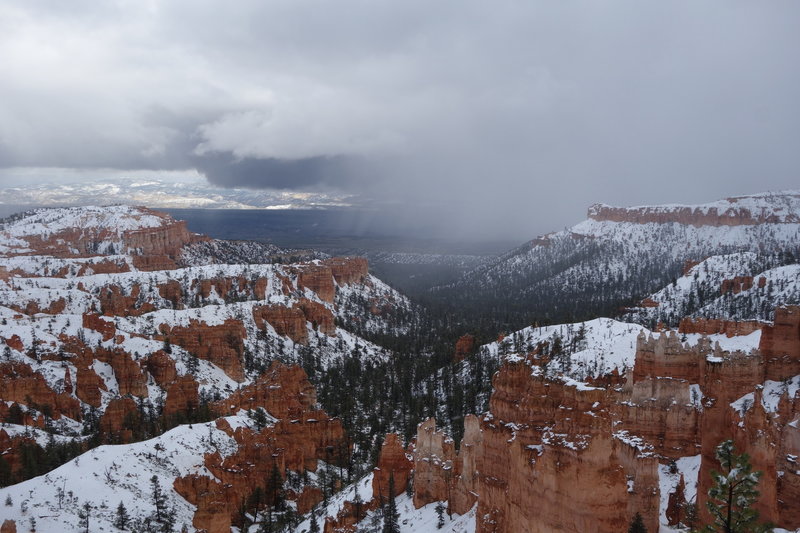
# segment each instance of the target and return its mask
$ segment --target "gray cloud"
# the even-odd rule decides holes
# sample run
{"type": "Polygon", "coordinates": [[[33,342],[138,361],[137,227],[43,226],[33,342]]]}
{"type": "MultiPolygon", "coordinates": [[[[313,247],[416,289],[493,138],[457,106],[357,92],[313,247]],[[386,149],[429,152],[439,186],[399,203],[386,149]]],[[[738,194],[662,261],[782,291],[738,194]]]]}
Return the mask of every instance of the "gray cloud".
{"type": "Polygon", "coordinates": [[[215,185],[298,190],[343,190],[379,205],[401,206],[398,212],[428,218],[442,229],[465,236],[508,234],[523,237],[571,224],[594,201],[624,204],[703,201],[734,194],[797,187],[800,164],[800,70],[796,56],[800,41],[796,26],[800,5],[790,0],[757,3],[743,0],[648,2],[630,0],[610,3],[443,1],[240,1],[226,8],[213,1],[123,2],[99,6],[94,2],[18,2],[0,5],[0,55],[5,66],[0,88],[0,166],[150,169],[198,169],[215,185]]]}

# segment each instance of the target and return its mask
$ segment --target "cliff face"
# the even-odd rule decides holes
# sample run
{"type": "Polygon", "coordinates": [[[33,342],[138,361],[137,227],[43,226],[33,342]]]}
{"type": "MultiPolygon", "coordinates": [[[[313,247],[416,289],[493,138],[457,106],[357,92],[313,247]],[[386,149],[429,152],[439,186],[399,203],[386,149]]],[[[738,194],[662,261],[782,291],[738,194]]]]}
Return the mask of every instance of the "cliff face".
{"type": "Polygon", "coordinates": [[[220,325],[209,325],[199,320],[190,320],[189,326],[172,326],[168,324],[161,324],[159,328],[161,335],[159,339],[178,345],[197,357],[211,362],[219,367],[232,379],[239,381],[244,380],[244,371],[242,358],[244,350],[243,340],[246,336],[246,330],[240,321],[233,319],[227,319],[220,325]]]}
{"type": "MultiPolygon", "coordinates": [[[[193,522],[194,527],[212,533],[228,533],[242,503],[259,486],[268,494],[270,490],[269,482],[274,467],[283,477],[283,472],[316,471],[318,459],[334,464],[345,459],[350,452],[340,421],[329,417],[322,411],[314,410],[315,393],[305,374],[300,367],[291,367],[275,362],[265,374],[250,387],[221,402],[220,408],[227,405],[233,413],[241,409],[264,408],[278,420],[260,430],[244,427],[232,428],[225,419],[218,419],[216,426],[232,437],[236,444],[236,450],[223,457],[217,452],[205,455],[204,465],[214,477],[193,474],[175,479],[174,489],[197,508],[193,522]]],[[[298,500],[304,492],[291,494],[298,500]]]]}
{"type": "MultiPolygon", "coordinates": [[[[800,223],[800,218],[795,211],[784,212],[780,203],[772,205],[768,196],[756,197],[729,198],[719,202],[702,206],[649,206],[625,208],[596,204],[591,206],[588,211],[588,217],[592,220],[614,222],[627,222],[639,224],[652,223],[675,223],[696,226],[727,226],[754,225],[768,223],[800,223]]],[[[781,195],[797,204],[800,195],[789,195],[781,195]]]]}
{"type": "MultiPolygon", "coordinates": [[[[83,213],[72,209],[75,226],[62,224],[57,220],[31,223],[32,231],[16,236],[16,254],[21,255],[47,255],[60,258],[94,257],[98,252],[130,254],[137,258],[133,262],[138,269],[151,271],[176,268],[176,262],[184,245],[208,238],[190,234],[184,221],[176,221],[167,215],[142,208],[119,207],[83,213]],[[142,220],[145,227],[126,229],[120,229],[117,223],[121,216],[133,221],[142,220]]],[[[99,270],[118,271],[108,263],[99,270]]]]}
{"type": "Polygon", "coordinates": [[[466,417],[464,437],[457,452],[453,442],[429,420],[419,425],[414,452],[414,505],[418,507],[443,500],[451,511],[462,515],[476,505],[477,532],[625,531],[636,512],[642,513],[649,531],[659,531],[660,524],[677,526],[684,518],[683,504],[694,494],[703,518],[711,470],[720,468],[714,457],[717,444],[733,437],[739,453],[749,453],[755,469],[763,471],[758,508],[763,518],[790,530],[800,526],[800,513],[793,503],[800,492],[800,475],[795,463],[800,453],[800,410],[800,308],[778,308],[774,325],[712,321],[684,321],[684,334],[718,334],[735,341],[737,336],[762,331],[758,349],[748,353],[721,350],[704,337],[695,337],[695,344],[683,342],[675,331],[638,338],[634,362],[623,385],[594,378],[592,385],[544,377],[537,353],[507,358],[494,378],[488,414],[466,417]]]}

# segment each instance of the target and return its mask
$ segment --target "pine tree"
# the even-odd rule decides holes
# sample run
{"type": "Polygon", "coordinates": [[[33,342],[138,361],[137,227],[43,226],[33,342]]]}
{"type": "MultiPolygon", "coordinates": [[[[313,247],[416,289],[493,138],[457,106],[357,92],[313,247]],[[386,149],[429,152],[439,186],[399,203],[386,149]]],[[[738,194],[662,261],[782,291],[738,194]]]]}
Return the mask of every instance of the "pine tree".
{"type": "Polygon", "coordinates": [[[632,520],[627,533],[647,533],[647,527],[646,529],[641,513],[637,512],[632,520]]]}
{"type": "Polygon", "coordinates": [[[114,526],[122,531],[126,528],[130,518],[128,512],[121,500],[117,508],[115,521],[114,522],[114,526]]]}
{"type": "Polygon", "coordinates": [[[763,533],[772,531],[771,526],[758,523],[758,511],[752,508],[759,495],[756,487],[762,472],[753,472],[749,457],[746,453],[737,456],[732,439],[717,445],[716,456],[722,468],[722,473],[711,471],[713,484],[708,493],[707,507],[714,520],[712,524],[706,526],[702,531],[706,533],[763,533]]]}
{"type": "Polygon", "coordinates": [[[162,526],[166,526],[169,522],[169,514],[166,507],[167,501],[167,496],[162,490],[157,476],[153,475],[150,479],[152,494],[152,499],[155,510],[154,518],[157,523],[162,526]]]}
{"type": "Polygon", "coordinates": [[[393,473],[390,473],[388,491],[389,492],[387,502],[384,508],[382,533],[400,533],[399,522],[399,514],[397,510],[395,498],[395,486],[393,473]]]}
{"type": "Polygon", "coordinates": [[[79,521],[79,527],[84,528],[85,533],[89,533],[91,511],[92,509],[90,502],[86,501],[78,513],[79,521]]]}
{"type": "Polygon", "coordinates": [[[311,512],[309,533],[319,533],[320,531],[319,525],[317,521],[316,512],[313,508],[311,512]]]}
{"type": "Polygon", "coordinates": [[[437,529],[441,529],[445,524],[444,517],[444,510],[445,512],[444,506],[441,501],[436,503],[435,510],[437,517],[437,521],[436,525],[437,529]]]}

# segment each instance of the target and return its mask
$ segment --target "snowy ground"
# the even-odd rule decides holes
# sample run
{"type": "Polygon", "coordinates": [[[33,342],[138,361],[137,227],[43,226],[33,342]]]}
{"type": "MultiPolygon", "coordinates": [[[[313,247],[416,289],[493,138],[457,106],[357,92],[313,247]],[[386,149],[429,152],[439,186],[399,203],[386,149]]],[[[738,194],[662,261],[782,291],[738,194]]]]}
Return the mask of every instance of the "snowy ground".
{"type": "MultiPolygon", "coordinates": [[[[213,477],[203,464],[204,454],[217,451],[224,457],[237,449],[234,440],[211,423],[179,426],[155,439],[126,445],[107,445],[96,448],[46,474],[0,490],[0,517],[16,520],[18,531],[26,531],[32,517],[39,533],[76,533],[80,531],[78,512],[87,501],[93,506],[90,531],[118,531],[112,526],[119,502],[123,502],[133,519],[143,519],[154,512],[150,478],[156,475],[162,489],[168,496],[168,507],[175,507],[178,531],[184,523],[190,526],[195,508],[172,490],[174,478],[194,473],[213,477]]],[[[234,424],[247,422],[229,417],[234,424]]]]}

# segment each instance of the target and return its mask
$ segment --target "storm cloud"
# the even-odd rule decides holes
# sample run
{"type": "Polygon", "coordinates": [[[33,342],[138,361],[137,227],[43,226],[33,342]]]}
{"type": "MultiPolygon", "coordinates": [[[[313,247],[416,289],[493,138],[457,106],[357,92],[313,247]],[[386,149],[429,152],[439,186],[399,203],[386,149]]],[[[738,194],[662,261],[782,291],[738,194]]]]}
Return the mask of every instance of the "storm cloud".
{"type": "Polygon", "coordinates": [[[371,0],[311,1],[123,1],[111,3],[16,0],[0,4],[0,166],[173,170],[198,169],[215,185],[291,190],[335,190],[358,195],[367,204],[419,209],[455,235],[532,235],[580,220],[587,205],[597,201],[620,204],[703,201],[737,194],[798,187],[800,172],[800,31],[800,4],[794,1],[754,2],[741,0],[654,2],[378,1],[371,0]]]}

